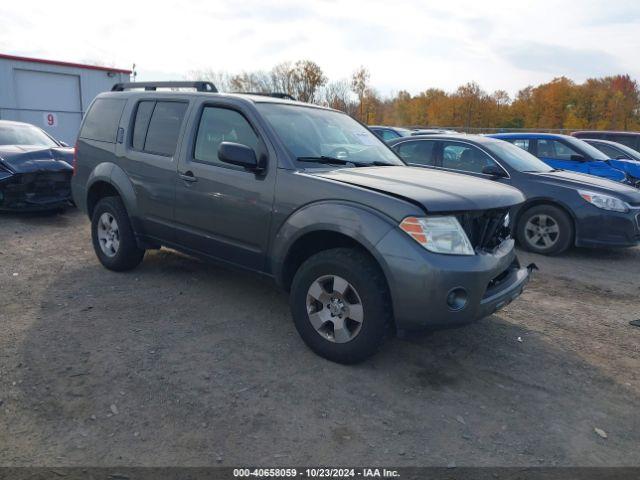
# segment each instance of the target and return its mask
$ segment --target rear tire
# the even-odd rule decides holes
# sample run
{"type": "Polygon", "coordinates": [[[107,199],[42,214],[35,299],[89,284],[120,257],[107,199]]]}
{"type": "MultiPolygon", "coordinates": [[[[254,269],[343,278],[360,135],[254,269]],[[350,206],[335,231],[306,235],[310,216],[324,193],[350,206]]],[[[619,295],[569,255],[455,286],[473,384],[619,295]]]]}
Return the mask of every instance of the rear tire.
{"type": "Polygon", "coordinates": [[[552,205],[539,205],[530,208],[520,215],[517,231],[517,238],[522,248],[532,252],[547,255],[556,255],[565,251],[572,245],[574,237],[574,229],[572,219],[565,211],[552,205]]]}
{"type": "Polygon", "coordinates": [[[96,205],[93,212],[91,229],[93,246],[97,256],[104,267],[114,271],[124,271],[133,269],[141,262],[146,251],[139,248],[136,241],[125,206],[119,197],[112,196],[103,198],[96,205]]]}
{"type": "Polygon", "coordinates": [[[334,248],[313,255],[300,266],[293,279],[290,297],[290,306],[295,326],[305,343],[317,354],[336,363],[349,364],[360,362],[376,353],[392,330],[392,311],[390,297],[384,275],[374,260],[364,253],[354,248],[334,248]]]}

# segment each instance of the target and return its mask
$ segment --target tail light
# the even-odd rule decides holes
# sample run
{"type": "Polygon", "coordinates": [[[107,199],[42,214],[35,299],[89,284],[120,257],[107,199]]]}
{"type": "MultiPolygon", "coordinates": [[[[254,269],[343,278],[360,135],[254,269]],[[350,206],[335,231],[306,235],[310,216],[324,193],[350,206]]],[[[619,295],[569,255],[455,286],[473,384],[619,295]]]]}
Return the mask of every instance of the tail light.
{"type": "Polygon", "coordinates": [[[73,156],[73,160],[72,164],[73,170],[72,176],[75,176],[77,172],[77,154],[78,148],[78,144],[77,140],[74,147],[73,156]]]}

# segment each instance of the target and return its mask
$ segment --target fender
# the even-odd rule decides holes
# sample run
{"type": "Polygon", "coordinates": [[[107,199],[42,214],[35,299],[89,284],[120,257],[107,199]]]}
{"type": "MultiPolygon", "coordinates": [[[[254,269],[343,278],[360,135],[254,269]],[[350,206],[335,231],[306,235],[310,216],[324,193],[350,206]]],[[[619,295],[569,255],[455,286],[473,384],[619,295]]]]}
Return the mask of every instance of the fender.
{"type": "Polygon", "coordinates": [[[386,273],[386,264],[374,246],[396,225],[392,219],[373,209],[364,205],[351,202],[330,200],[316,202],[308,204],[292,213],[280,226],[272,242],[270,260],[271,271],[279,285],[283,286],[285,261],[291,248],[297,240],[310,233],[317,232],[335,232],[349,237],[363,246],[378,262],[386,273]]]}
{"type": "Polygon", "coordinates": [[[78,206],[83,212],[87,214],[89,213],[88,202],[88,194],[95,183],[100,182],[105,182],[111,184],[111,171],[115,164],[108,162],[104,162],[97,165],[90,173],[84,185],[79,184],[73,185],[78,187],[79,193],[78,198],[75,199],[78,206]]]}
{"type": "Polygon", "coordinates": [[[111,182],[118,191],[124,203],[130,218],[133,220],[139,218],[138,203],[133,185],[129,177],[122,168],[114,164],[111,173],[111,182]]]}
{"type": "Polygon", "coordinates": [[[124,171],[118,166],[109,162],[104,162],[97,165],[88,177],[87,186],[84,202],[82,209],[87,213],[88,209],[86,198],[92,187],[97,182],[104,182],[110,184],[118,193],[124,203],[132,223],[137,224],[138,213],[136,195],[132,183],[124,171]]]}
{"type": "Polygon", "coordinates": [[[546,204],[558,207],[568,215],[573,225],[574,231],[574,237],[572,245],[576,245],[576,240],[579,235],[580,225],[577,219],[574,211],[563,202],[559,200],[545,197],[537,197],[526,201],[522,204],[516,207],[517,209],[514,215],[513,230],[513,237],[516,238],[516,234],[521,218],[522,213],[529,208],[533,206],[546,204]]]}
{"type": "Polygon", "coordinates": [[[560,208],[567,213],[573,222],[575,228],[577,219],[576,220],[575,214],[572,209],[563,202],[559,200],[554,198],[544,197],[537,197],[528,199],[523,203],[515,207],[516,209],[514,226],[520,221],[521,214],[526,210],[536,205],[545,204],[556,206],[560,208]]]}

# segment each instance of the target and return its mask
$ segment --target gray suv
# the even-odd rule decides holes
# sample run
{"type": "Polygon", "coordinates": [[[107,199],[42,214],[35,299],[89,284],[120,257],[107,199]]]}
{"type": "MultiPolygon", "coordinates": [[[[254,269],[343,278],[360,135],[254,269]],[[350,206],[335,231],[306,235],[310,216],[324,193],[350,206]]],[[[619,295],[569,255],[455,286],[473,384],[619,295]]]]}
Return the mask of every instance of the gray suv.
{"type": "Polygon", "coordinates": [[[428,327],[461,325],[489,315],[519,296],[529,278],[529,269],[520,267],[510,234],[509,210],[525,199],[517,189],[463,175],[408,167],[385,144],[360,123],[338,111],[276,97],[241,94],[221,94],[209,83],[166,82],[150,84],[120,84],[95,99],[83,121],[76,146],[72,186],[74,201],[90,217],[93,245],[101,264],[118,272],[137,267],[147,250],[169,247],[192,255],[266,274],[290,294],[290,306],[295,326],[306,344],[319,355],[339,363],[354,363],[371,356],[391,333],[428,327]],[[162,91],[158,87],[187,87],[195,87],[197,91],[162,91]]]}

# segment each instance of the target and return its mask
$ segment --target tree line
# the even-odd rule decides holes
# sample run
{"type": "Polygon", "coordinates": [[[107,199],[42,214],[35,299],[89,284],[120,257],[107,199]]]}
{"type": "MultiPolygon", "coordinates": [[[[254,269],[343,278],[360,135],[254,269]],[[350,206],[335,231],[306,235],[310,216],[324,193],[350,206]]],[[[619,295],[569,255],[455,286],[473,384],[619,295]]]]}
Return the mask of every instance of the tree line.
{"type": "Polygon", "coordinates": [[[588,79],[583,83],[577,83],[563,76],[546,83],[521,89],[513,98],[504,89],[486,93],[475,81],[462,85],[451,93],[433,87],[414,95],[403,90],[384,98],[372,87],[368,70],[361,66],[348,78],[330,81],[318,64],[308,59],[294,62],[284,62],[267,71],[256,71],[233,74],[208,70],[191,72],[189,76],[194,79],[211,80],[222,92],[276,92],[285,93],[301,101],[319,104],[344,111],[365,123],[404,126],[440,126],[464,128],[593,129],[640,130],[640,87],[628,74],[588,79]]]}

